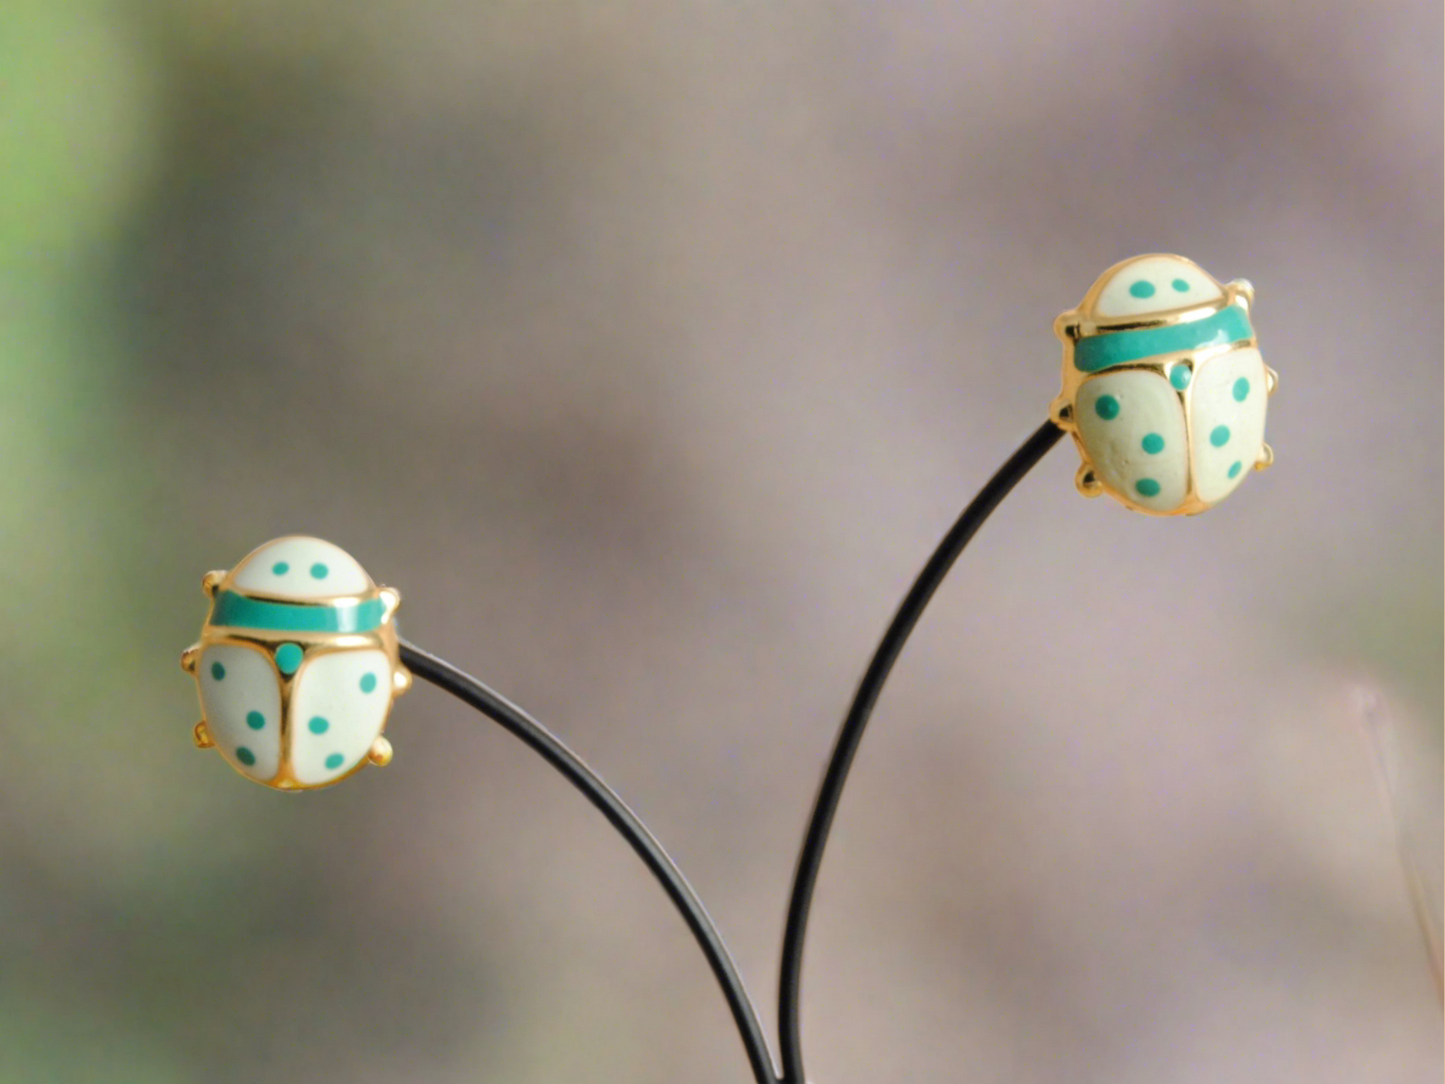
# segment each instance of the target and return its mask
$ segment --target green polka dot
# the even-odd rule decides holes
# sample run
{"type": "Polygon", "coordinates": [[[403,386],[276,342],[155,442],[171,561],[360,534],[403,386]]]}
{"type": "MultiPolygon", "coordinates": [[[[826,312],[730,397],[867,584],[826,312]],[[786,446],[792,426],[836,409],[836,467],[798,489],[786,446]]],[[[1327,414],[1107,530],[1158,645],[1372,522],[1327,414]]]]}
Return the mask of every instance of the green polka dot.
{"type": "Polygon", "coordinates": [[[210,672],[214,680],[219,681],[224,679],[226,671],[223,665],[219,661],[211,663],[210,672]]]}
{"type": "Polygon", "coordinates": [[[235,752],[235,756],[238,761],[247,767],[254,766],[256,759],[254,753],[246,747],[240,745],[235,752]]]}
{"type": "Polygon", "coordinates": [[[1242,468],[1242,462],[1237,460],[1231,465],[1228,471],[1228,478],[1233,479],[1238,476],[1242,468]]]}
{"type": "Polygon", "coordinates": [[[343,755],[339,753],[333,753],[326,758],[324,762],[326,768],[333,770],[340,767],[344,761],[343,755]]]}
{"type": "Polygon", "coordinates": [[[317,735],[324,734],[329,728],[329,722],[324,717],[318,716],[313,716],[308,723],[308,728],[310,732],[317,735]]]}
{"type": "Polygon", "coordinates": [[[1250,383],[1247,378],[1241,377],[1234,382],[1232,393],[1234,399],[1238,402],[1243,402],[1248,396],[1250,389],[1250,383]]]}
{"type": "Polygon", "coordinates": [[[1142,478],[1136,484],[1136,490],[1142,495],[1146,497],[1153,497],[1158,495],[1161,488],[1159,482],[1151,478],[1142,478]]]}
{"type": "Polygon", "coordinates": [[[318,562],[311,565],[310,572],[312,578],[319,580],[325,579],[330,571],[324,563],[318,562]]]}
{"type": "Polygon", "coordinates": [[[1143,450],[1147,453],[1152,455],[1157,454],[1163,450],[1165,446],[1165,441],[1161,434],[1154,433],[1150,433],[1145,435],[1141,442],[1143,450]]]}
{"type": "Polygon", "coordinates": [[[1210,434],[1210,442],[1215,447],[1223,447],[1229,440],[1231,435],[1228,426],[1221,425],[1214,428],[1210,434]]]}
{"type": "Polygon", "coordinates": [[[1151,297],[1155,294],[1156,290],[1153,284],[1146,280],[1139,280],[1130,285],[1129,292],[1134,298],[1145,299],[1151,297]]]}
{"type": "Polygon", "coordinates": [[[265,720],[264,716],[261,712],[253,710],[248,713],[246,717],[246,723],[250,729],[259,731],[265,727],[265,720]]]}
{"type": "Polygon", "coordinates": [[[367,693],[373,692],[377,685],[377,676],[373,673],[367,673],[361,677],[359,685],[362,692],[367,693]]]}
{"type": "Polygon", "coordinates": [[[1185,390],[1189,385],[1192,378],[1192,369],[1188,364],[1180,363],[1171,368],[1169,380],[1172,386],[1178,390],[1185,390]]]}
{"type": "Polygon", "coordinates": [[[1188,282],[1180,278],[1176,278],[1171,282],[1172,287],[1176,292],[1183,293],[1188,292],[1189,288],[1188,282]]]}
{"type": "Polygon", "coordinates": [[[1115,418],[1119,415],[1121,407],[1119,401],[1114,396],[1106,394],[1099,397],[1095,403],[1095,410],[1099,417],[1107,421],[1115,418]]]}
{"type": "Polygon", "coordinates": [[[284,561],[277,561],[272,567],[273,574],[277,576],[284,576],[289,570],[289,564],[284,561]]]}
{"type": "Polygon", "coordinates": [[[275,658],[278,669],[285,675],[290,675],[298,669],[304,657],[303,649],[299,645],[292,643],[282,644],[276,651],[275,658]]]}

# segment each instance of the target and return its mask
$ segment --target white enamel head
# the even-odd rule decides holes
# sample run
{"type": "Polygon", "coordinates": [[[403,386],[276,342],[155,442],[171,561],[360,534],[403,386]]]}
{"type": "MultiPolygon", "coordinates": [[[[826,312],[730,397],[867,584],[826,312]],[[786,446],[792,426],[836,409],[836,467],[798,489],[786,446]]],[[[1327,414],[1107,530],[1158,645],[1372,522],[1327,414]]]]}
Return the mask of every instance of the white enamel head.
{"type": "Polygon", "coordinates": [[[1080,312],[1100,320],[1163,313],[1216,303],[1223,299],[1224,291],[1220,284],[1194,262],[1175,255],[1153,254],[1125,260],[1108,269],[1097,281],[1080,307],[1080,312]]]}
{"type": "Polygon", "coordinates": [[[280,599],[312,599],[363,594],[376,588],[371,578],[352,556],[334,544],[317,538],[297,535],[285,537],[263,544],[244,558],[231,572],[225,585],[249,594],[258,594],[280,599]]]}
{"type": "Polygon", "coordinates": [[[1260,357],[1251,317],[1254,289],[1243,279],[1222,285],[1192,261],[1175,255],[1151,254],[1116,263],[1098,278],[1077,308],[1059,316],[1054,328],[1064,347],[1062,389],[1051,408],[1052,420],[1073,435],[1082,459],[1076,485],[1087,497],[1107,493],[1129,508],[1152,515],[1194,514],[1216,505],[1241,484],[1251,468],[1264,469],[1273,461],[1273,451],[1263,442],[1267,399],[1278,379],[1260,357]]]}
{"type": "Polygon", "coordinates": [[[204,748],[216,747],[231,766],[251,780],[282,790],[313,789],[340,781],[369,763],[386,764],[392,749],[382,734],[394,698],[409,687],[411,676],[400,663],[394,615],[401,599],[394,590],[378,587],[355,559],[334,544],[306,536],[289,536],[259,546],[229,573],[209,573],[202,582],[212,604],[199,642],[182,654],[182,665],[197,681],[203,719],[195,728],[196,743],[204,748]]]}

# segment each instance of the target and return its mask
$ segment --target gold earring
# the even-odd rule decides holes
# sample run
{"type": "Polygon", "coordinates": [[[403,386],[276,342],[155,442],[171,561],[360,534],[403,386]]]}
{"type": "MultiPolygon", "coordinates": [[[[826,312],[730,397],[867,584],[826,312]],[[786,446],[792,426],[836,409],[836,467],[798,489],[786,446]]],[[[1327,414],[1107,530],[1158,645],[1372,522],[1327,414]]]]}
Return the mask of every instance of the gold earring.
{"type": "Polygon", "coordinates": [[[196,678],[203,717],[193,733],[197,746],[217,748],[232,767],[254,781],[283,791],[325,787],[350,776],[368,763],[383,765],[391,761],[392,749],[383,732],[393,699],[410,687],[411,675],[400,663],[394,617],[401,598],[395,590],[377,586],[352,556],[329,542],[305,536],[287,536],[259,546],[230,571],[207,573],[202,584],[212,604],[199,641],[181,654],[181,667],[196,678]]]}
{"type": "Polygon", "coordinates": [[[1196,514],[1214,506],[1235,490],[1251,468],[1261,470],[1273,463],[1273,450],[1264,441],[1266,406],[1279,378],[1261,359],[1251,319],[1255,289],[1244,279],[1221,285],[1199,266],[1180,256],[1157,254],[1126,259],[1103,272],[1077,308],[1061,315],[1053,326],[1063,345],[1062,390],[1051,406],[1050,417],[1073,436],[1082,460],[1075,484],[1086,497],[1107,493],[1131,509],[1154,516],[1196,514]]]}

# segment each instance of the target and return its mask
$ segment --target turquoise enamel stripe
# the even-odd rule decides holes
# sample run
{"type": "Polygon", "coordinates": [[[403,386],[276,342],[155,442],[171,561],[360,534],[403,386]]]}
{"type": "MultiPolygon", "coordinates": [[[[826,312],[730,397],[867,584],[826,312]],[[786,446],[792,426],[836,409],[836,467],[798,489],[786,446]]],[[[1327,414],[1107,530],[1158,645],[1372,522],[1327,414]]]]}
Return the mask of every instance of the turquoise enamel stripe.
{"type": "Polygon", "coordinates": [[[1246,313],[1239,306],[1231,304],[1205,319],[1162,327],[1100,334],[1080,339],[1074,346],[1074,367],[1082,372],[1093,372],[1139,359],[1183,351],[1228,344],[1254,337],[1254,333],[1246,313]]]}
{"type": "Polygon", "coordinates": [[[219,626],[299,632],[330,632],[349,633],[370,631],[380,626],[384,614],[384,604],[380,598],[369,599],[350,606],[316,605],[260,600],[225,590],[217,595],[211,624],[219,626]]]}

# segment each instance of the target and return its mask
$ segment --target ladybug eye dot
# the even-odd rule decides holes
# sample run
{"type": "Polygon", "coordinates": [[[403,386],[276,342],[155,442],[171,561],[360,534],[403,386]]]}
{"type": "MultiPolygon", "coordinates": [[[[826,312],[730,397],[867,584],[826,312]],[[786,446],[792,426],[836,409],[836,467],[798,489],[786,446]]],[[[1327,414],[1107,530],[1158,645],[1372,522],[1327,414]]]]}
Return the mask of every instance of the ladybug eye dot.
{"type": "Polygon", "coordinates": [[[1175,278],[1171,285],[1176,292],[1183,293],[1188,292],[1189,288],[1189,283],[1185,280],[1181,278],[1175,278]]]}
{"type": "Polygon", "coordinates": [[[1147,280],[1137,280],[1129,287],[1129,292],[1133,297],[1143,299],[1151,297],[1155,294],[1156,290],[1153,284],[1147,280]]]}

